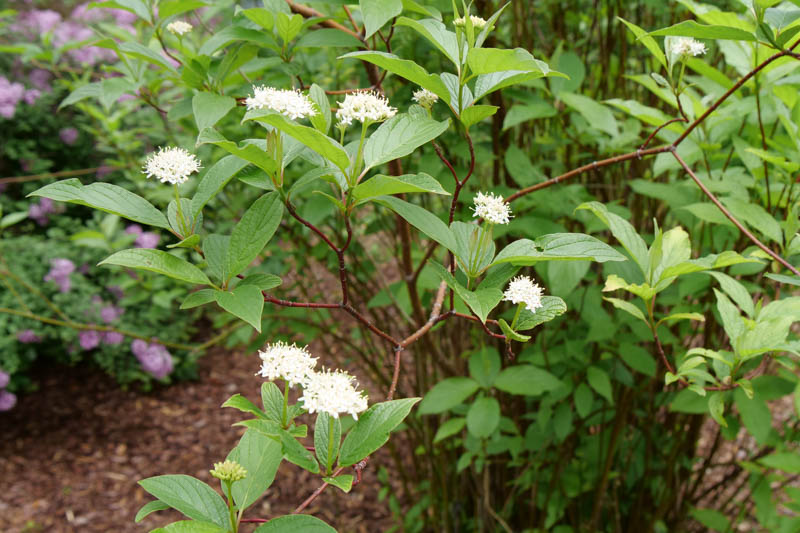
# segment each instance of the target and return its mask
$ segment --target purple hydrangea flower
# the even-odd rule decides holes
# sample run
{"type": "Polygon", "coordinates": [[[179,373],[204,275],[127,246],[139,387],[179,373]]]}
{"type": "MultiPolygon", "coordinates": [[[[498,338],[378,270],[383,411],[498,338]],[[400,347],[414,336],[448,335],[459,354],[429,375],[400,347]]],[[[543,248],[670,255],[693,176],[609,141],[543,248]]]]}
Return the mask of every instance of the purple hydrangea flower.
{"type": "Polygon", "coordinates": [[[110,323],[116,321],[125,311],[121,308],[113,305],[109,305],[102,308],[100,312],[101,319],[106,323],[110,323]]]}
{"type": "Polygon", "coordinates": [[[160,241],[160,237],[157,233],[151,232],[144,232],[139,235],[136,239],[134,243],[135,247],[140,248],[144,248],[153,249],[157,247],[160,241]]]}
{"type": "Polygon", "coordinates": [[[22,343],[28,344],[29,343],[36,343],[41,342],[41,338],[31,329],[28,329],[17,332],[17,340],[22,343]]]}
{"type": "Polygon", "coordinates": [[[41,90],[35,89],[29,89],[25,91],[23,98],[26,104],[30,105],[34,105],[35,103],[41,95],[41,90]]]}
{"type": "Polygon", "coordinates": [[[55,28],[62,20],[61,14],[53,10],[39,10],[35,9],[24,13],[19,16],[17,21],[12,27],[13,31],[18,31],[27,35],[40,35],[48,32],[55,28]]]}
{"type": "Polygon", "coordinates": [[[73,262],[68,259],[62,258],[58,258],[51,260],[51,268],[47,275],[44,277],[44,281],[53,281],[59,286],[60,292],[64,293],[68,292],[71,288],[70,274],[75,270],[75,266],[73,262]]]}
{"type": "Polygon", "coordinates": [[[109,345],[116,345],[120,344],[124,341],[124,337],[121,333],[110,331],[112,332],[104,332],[102,336],[102,343],[109,345]]]}
{"type": "Polygon", "coordinates": [[[79,133],[77,129],[73,127],[68,127],[60,130],[59,133],[59,137],[66,145],[70,146],[74,144],[77,140],[79,136],[79,133]]]}
{"type": "Polygon", "coordinates": [[[120,300],[124,297],[124,293],[121,287],[114,285],[110,286],[108,286],[107,289],[116,299],[120,300]]]}
{"type": "Polygon", "coordinates": [[[50,92],[52,89],[50,82],[52,78],[52,74],[48,71],[44,69],[37,68],[32,70],[29,74],[29,81],[35,88],[45,92],[50,92]]]}
{"type": "Polygon", "coordinates": [[[9,119],[13,117],[18,103],[23,99],[25,92],[25,88],[21,83],[11,82],[4,76],[0,76],[0,116],[9,119]]]}
{"type": "Polygon", "coordinates": [[[16,405],[17,399],[16,395],[8,391],[4,390],[0,390],[0,411],[7,411],[12,409],[16,405]]]}
{"type": "Polygon", "coordinates": [[[0,370],[0,389],[3,389],[9,384],[10,380],[10,375],[4,371],[0,370]]]}
{"type": "Polygon", "coordinates": [[[143,231],[142,227],[137,224],[131,224],[126,227],[125,232],[125,233],[133,235],[140,235],[143,231]]]}
{"type": "Polygon", "coordinates": [[[96,348],[100,343],[100,333],[96,331],[90,330],[83,330],[78,335],[80,346],[85,350],[90,350],[96,348]]]}
{"type": "Polygon", "coordinates": [[[55,205],[52,199],[46,198],[41,198],[39,202],[30,205],[28,215],[31,219],[37,222],[40,226],[44,226],[49,223],[49,219],[48,215],[55,212],[55,205]]]}
{"type": "Polygon", "coordinates": [[[155,342],[149,344],[141,339],[137,339],[132,342],[131,347],[132,351],[139,361],[143,369],[157,379],[163,379],[173,371],[173,361],[171,356],[167,349],[162,345],[155,342]]]}

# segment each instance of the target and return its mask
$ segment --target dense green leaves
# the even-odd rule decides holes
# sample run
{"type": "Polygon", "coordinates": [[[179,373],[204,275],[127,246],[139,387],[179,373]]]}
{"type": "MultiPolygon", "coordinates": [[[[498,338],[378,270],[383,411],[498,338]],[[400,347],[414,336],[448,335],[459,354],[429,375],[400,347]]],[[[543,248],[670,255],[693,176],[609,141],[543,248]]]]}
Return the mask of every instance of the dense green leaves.
{"type": "Polygon", "coordinates": [[[423,68],[412,61],[402,59],[393,54],[383,52],[371,51],[348,53],[341,58],[357,58],[374,64],[384,69],[404,78],[437,95],[446,102],[450,103],[450,98],[449,91],[439,77],[429,73],[423,68]]]}
{"type": "Polygon", "coordinates": [[[501,371],[496,380],[494,386],[499,389],[515,395],[536,396],[555,390],[563,386],[563,383],[557,378],[548,372],[535,366],[526,364],[510,366],[501,371]]]}

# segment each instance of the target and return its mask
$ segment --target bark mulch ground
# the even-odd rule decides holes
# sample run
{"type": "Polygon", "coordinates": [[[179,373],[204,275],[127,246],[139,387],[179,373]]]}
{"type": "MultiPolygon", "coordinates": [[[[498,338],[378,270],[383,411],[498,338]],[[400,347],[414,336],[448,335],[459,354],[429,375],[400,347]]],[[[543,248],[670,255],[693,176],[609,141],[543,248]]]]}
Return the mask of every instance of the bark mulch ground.
{"type": "MultiPolygon", "coordinates": [[[[137,525],[132,521],[138,509],[151,499],[135,482],[150,476],[169,473],[191,474],[219,489],[207,471],[235,445],[243,430],[230,425],[246,417],[241,412],[218,407],[236,391],[257,402],[261,380],[254,375],[258,365],[256,357],[216,350],[199,361],[199,380],[156,389],[149,393],[121,389],[97,369],[52,367],[35,376],[41,387],[37,393],[24,396],[12,412],[0,413],[0,531],[5,533],[62,532],[145,532],[182,517],[175,511],[156,512],[137,525]]],[[[389,530],[393,523],[386,504],[377,500],[379,487],[373,468],[364,471],[364,481],[347,496],[331,486],[306,510],[331,524],[341,532],[369,532],[389,530]]],[[[289,513],[319,485],[318,478],[284,461],[274,483],[263,498],[249,509],[245,517],[270,518],[289,513]]],[[[247,525],[241,531],[250,532],[255,526],[247,525]]]]}

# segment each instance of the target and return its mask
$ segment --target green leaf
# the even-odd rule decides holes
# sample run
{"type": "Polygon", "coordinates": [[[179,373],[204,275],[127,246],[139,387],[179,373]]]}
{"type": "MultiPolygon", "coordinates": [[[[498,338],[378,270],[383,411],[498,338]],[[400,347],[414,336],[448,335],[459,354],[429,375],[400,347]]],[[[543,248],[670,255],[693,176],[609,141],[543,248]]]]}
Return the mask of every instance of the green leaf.
{"type": "Polygon", "coordinates": [[[221,407],[231,407],[243,412],[252,414],[260,418],[267,418],[266,413],[260,409],[248,399],[238,393],[232,396],[221,405],[221,407]]]}
{"type": "Polygon", "coordinates": [[[413,29],[431,43],[455,65],[460,67],[462,63],[459,57],[459,48],[457,38],[455,32],[448,30],[446,26],[439,20],[431,19],[416,20],[405,17],[399,17],[395,23],[395,26],[405,26],[413,29]]]}
{"type": "Polygon", "coordinates": [[[236,106],[236,101],[233,97],[220,95],[206,92],[198,92],[192,99],[192,107],[198,131],[203,131],[205,128],[212,127],[232,109],[236,106]]]}
{"type": "Polygon", "coordinates": [[[735,389],[734,394],[735,404],[739,412],[743,424],[760,445],[765,446],[769,444],[771,439],[772,427],[772,414],[766,402],[760,398],[748,399],[746,393],[740,389],[735,389]]]}
{"type": "Polygon", "coordinates": [[[212,56],[217,50],[226,46],[233,42],[242,41],[252,42],[262,47],[275,47],[276,43],[271,33],[260,30],[246,28],[239,26],[232,25],[223,28],[215,33],[204,42],[197,53],[201,56],[212,56]]]}
{"type": "MultiPolygon", "coordinates": [[[[501,362],[500,357],[496,349],[489,347],[484,348],[473,352],[469,359],[468,366],[471,377],[479,383],[482,387],[487,388],[491,387],[500,371],[501,367],[501,362]]],[[[420,406],[420,413],[424,403],[424,399],[420,406]]]]}
{"type": "Polygon", "coordinates": [[[269,110],[258,109],[247,112],[242,122],[252,120],[269,125],[293,138],[330,161],[346,174],[350,161],[348,154],[340,144],[323,133],[311,127],[301,125],[287,119],[280,114],[269,110]]]}
{"type": "Polygon", "coordinates": [[[692,517],[706,527],[708,531],[725,532],[730,531],[731,528],[729,520],[724,514],[719,511],[712,509],[702,509],[694,508],[689,511],[692,517]]]}
{"type": "Polygon", "coordinates": [[[298,14],[287,15],[286,13],[280,12],[276,15],[275,24],[277,29],[278,35],[285,44],[293,40],[300,32],[303,26],[303,19],[302,15],[298,14]]]}
{"type": "Polygon", "coordinates": [[[648,35],[646,31],[638,26],[619,17],[617,19],[625,24],[632,33],[636,36],[636,40],[640,41],[651,53],[662,66],[666,69],[668,68],[665,55],[653,37],[648,35]]]}
{"type": "Polygon", "coordinates": [[[800,455],[796,452],[776,452],[759,459],[760,463],[769,468],[773,468],[790,474],[800,474],[800,455]]]}
{"type": "Polygon", "coordinates": [[[757,40],[754,34],[745,30],[733,27],[717,25],[703,25],[691,20],[687,20],[669,27],[649,33],[650,36],[675,36],[692,37],[702,39],[715,39],[745,41],[755,41],[757,40]]]}
{"type": "Polygon", "coordinates": [[[317,48],[334,47],[357,48],[363,45],[361,41],[349,34],[334,28],[324,28],[306,32],[295,42],[295,48],[317,48]]]}
{"type": "Polygon", "coordinates": [[[563,102],[583,116],[589,124],[590,127],[597,129],[606,133],[612,137],[616,137],[619,134],[617,121],[609,108],[588,97],[582,95],[570,93],[560,93],[559,97],[563,102]]]}
{"type": "Polygon", "coordinates": [[[429,211],[421,207],[397,198],[386,196],[376,200],[376,202],[389,208],[398,214],[413,226],[430,238],[451,251],[456,250],[455,238],[445,223],[435,215],[429,211]]]}
{"type": "Polygon", "coordinates": [[[323,477],[323,481],[338,488],[348,494],[351,489],[354,480],[354,476],[350,474],[345,474],[334,477],[323,477]]]}
{"type": "Polygon", "coordinates": [[[521,313],[517,325],[517,331],[526,331],[534,328],[539,325],[565,313],[567,309],[567,305],[561,298],[552,296],[542,296],[542,307],[538,308],[534,313],[524,308],[521,313]]]}
{"type": "Polygon", "coordinates": [[[377,175],[373,176],[355,187],[352,193],[353,197],[362,203],[378,196],[415,192],[427,192],[435,194],[450,195],[435,178],[425,173],[409,174],[399,176],[377,175]]]}
{"type": "Polygon", "coordinates": [[[72,178],[53,183],[36,190],[28,195],[49,198],[53,200],[72,203],[86,206],[117,215],[132,221],[166,229],[170,229],[169,224],[164,214],[143,198],[119,186],[106,183],[93,183],[84,187],[78,179],[72,178]]]}
{"type": "Polygon", "coordinates": [[[690,273],[701,272],[708,270],[722,268],[738,264],[749,263],[761,263],[759,259],[752,257],[744,257],[733,251],[726,251],[719,254],[713,254],[694,260],[689,260],[668,268],[662,273],[661,278],[664,279],[673,276],[678,276],[690,273]]]}
{"type": "Polygon", "coordinates": [[[708,405],[709,413],[711,416],[720,426],[727,427],[727,423],[724,417],[725,401],[725,395],[722,391],[711,392],[709,396],[708,405]]]}
{"type": "Polygon", "coordinates": [[[297,514],[283,516],[273,519],[255,529],[253,533],[336,533],[336,530],[318,518],[308,515],[297,514]]]}
{"type": "Polygon", "coordinates": [[[648,322],[644,314],[636,305],[631,302],[615,298],[603,297],[603,300],[607,301],[612,304],[616,308],[622,310],[639,319],[646,323],[648,322]]]}
{"type": "Polygon", "coordinates": [[[231,236],[227,259],[227,274],[229,278],[241,273],[246,268],[258,257],[277,229],[283,215],[283,205],[277,193],[269,193],[262,196],[251,205],[234,228],[231,236]]]}
{"type": "Polygon", "coordinates": [[[163,20],[175,15],[181,14],[190,11],[194,10],[207,5],[206,3],[199,0],[162,0],[158,5],[159,18],[163,20]]]}
{"type": "Polygon", "coordinates": [[[248,165],[247,161],[233,155],[229,155],[221,159],[211,167],[207,171],[199,183],[196,191],[192,200],[192,214],[196,217],[202,210],[205,205],[241,170],[248,165]]]}
{"type": "Polygon", "coordinates": [[[497,106],[487,105],[472,105],[461,112],[460,119],[465,128],[469,128],[473,125],[495,114],[499,108],[497,106]]]}
{"type": "Polygon", "coordinates": [[[541,77],[550,72],[550,68],[545,62],[537,60],[526,50],[521,48],[509,49],[487,48],[473,48],[468,51],[467,61],[473,75],[478,75],[504,71],[514,71],[528,73],[538,73],[541,77]]]}
{"type": "Polygon", "coordinates": [[[331,456],[330,464],[333,465],[338,455],[341,442],[341,422],[338,418],[332,419],[326,412],[320,412],[317,416],[314,431],[314,443],[316,455],[319,462],[324,468],[328,463],[328,457],[331,456]],[[333,446],[329,451],[329,426],[330,420],[333,420],[334,429],[333,436],[333,446]]]}
{"type": "Polygon", "coordinates": [[[447,88],[438,76],[429,73],[423,68],[412,61],[402,59],[393,54],[383,52],[371,51],[360,51],[343,55],[338,59],[351,58],[360,59],[376,65],[386,70],[404,78],[437,95],[449,104],[450,102],[450,94],[447,88]]]}
{"type": "Polygon", "coordinates": [[[421,398],[406,398],[375,404],[360,416],[355,426],[350,430],[341,447],[339,462],[340,466],[350,466],[363,459],[387,442],[391,431],[399,425],[408,415],[412,408],[421,398]]]}
{"type": "Polygon", "coordinates": [[[487,438],[496,430],[499,425],[500,419],[500,407],[499,403],[495,398],[489,397],[484,397],[476,400],[470,407],[467,413],[466,420],[466,425],[469,433],[478,438],[487,438]]]}
{"type": "Polygon", "coordinates": [[[456,417],[448,420],[441,425],[434,436],[434,444],[446,439],[460,432],[465,427],[466,419],[462,417],[456,417]]]}
{"type": "Polygon", "coordinates": [[[228,268],[227,261],[228,251],[230,244],[230,237],[216,234],[211,234],[206,237],[203,242],[203,254],[207,262],[209,270],[212,276],[224,283],[228,278],[228,268]]]}
{"type": "Polygon", "coordinates": [[[220,496],[209,486],[198,479],[185,475],[163,475],[140,480],[139,484],[150,494],[190,518],[196,520],[210,522],[226,529],[231,527],[227,506],[220,496]]]}
{"type": "Polygon", "coordinates": [[[88,98],[93,98],[100,99],[103,95],[103,86],[102,82],[95,82],[80,86],[74,90],[62,101],[58,107],[58,109],[74,104],[88,98]]]}
{"type": "Polygon", "coordinates": [[[144,505],[137,513],[134,520],[137,523],[144,519],[145,517],[154,512],[167,509],[171,507],[163,502],[159,500],[154,500],[144,505]]]}
{"type": "Polygon", "coordinates": [[[153,249],[129,249],[120,251],[101,261],[98,265],[114,265],[143,270],[151,271],[194,284],[211,285],[210,280],[200,269],[188,262],[166,252],[153,249]]]}
{"type": "Polygon", "coordinates": [[[364,161],[366,166],[365,170],[411,154],[418,147],[431,141],[446,131],[449,126],[449,120],[440,122],[422,114],[412,115],[404,113],[396,116],[383,123],[367,140],[364,147],[364,161]]]}
{"type": "Polygon", "coordinates": [[[282,459],[281,445],[274,440],[250,428],[244,434],[237,445],[229,454],[227,459],[238,462],[247,472],[247,477],[232,485],[232,493],[237,507],[241,510],[245,509],[257,501],[272,484],[282,459]]]}
{"type": "Polygon", "coordinates": [[[578,260],[585,260],[601,262],[627,260],[624,256],[603,242],[588,235],[577,233],[558,233],[545,235],[533,241],[528,239],[522,239],[512,242],[497,254],[492,264],[507,263],[518,265],[531,265],[541,261],[578,260]]]}
{"type": "Polygon", "coordinates": [[[240,285],[231,291],[217,291],[215,295],[217,303],[225,310],[243,320],[252,326],[259,332],[261,332],[261,318],[263,310],[264,298],[259,288],[252,285],[240,285]]]}
{"type": "Polygon", "coordinates": [[[280,277],[270,274],[254,273],[249,275],[243,280],[239,284],[238,286],[248,285],[252,285],[263,291],[267,291],[281,285],[282,281],[280,277]]]}
{"type": "MultiPolygon", "coordinates": [[[[193,234],[182,240],[177,243],[167,245],[167,248],[171,249],[176,248],[185,248],[192,249],[196,246],[201,242],[201,238],[199,234],[193,234]]],[[[189,211],[187,210],[183,212],[188,215],[189,211]]],[[[182,198],[182,201],[188,202],[188,200],[182,198]]]]}
{"type": "Polygon", "coordinates": [[[502,370],[495,381],[494,386],[499,389],[514,395],[535,396],[560,388],[564,385],[560,380],[548,372],[532,365],[525,364],[511,366],[502,370]]]}
{"type": "Polygon", "coordinates": [[[723,323],[723,327],[730,340],[731,345],[735,348],[737,341],[745,332],[745,325],[739,311],[727,297],[720,291],[714,289],[717,301],[717,308],[723,323]]]}
{"type": "Polygon", "coordinates": [[[271,32],[274,26],[274,19],[273,14],[270,10],[263,8],[251,8],[242,10],[240,13],[264,29],[271,32]]]}
{"type": "Polygon", "coordinates": [[[188,295],[181,305],[179,309],[191,309],[215,301],[217,291],[214,289],[201,289],[188,295]]]}
{"type": "Polygon", "coordinates": [[[720,286],[727,295],[731,297],[738,307],[746,312],[752,318],[755,313],[755,307],[749,292],[741,283],[726,274],[719,272],[711,271],[706,273],[714,278],[719,282],[720,286]]]}
{"type": "Polygon", "coordinates": [[[282,449],[283,457],[290,462],[307,470],[312,473],[316,474],[320,473],[319,465],[311,452],[308,450],[288,432],[284,430],[280,430],[280,440],[282,449]]]}
{"type": "Polygon", "coordinates": [[[758,204],[751,203],[735,198],[727,197],[722,200],[726,207],[738,218],[746,224],[778,244],[782,246],[783,240],[783,232],[780,225],[771,214],[758,204]]]}
{"type": "Polygon", "coordinates": [[[641,269],[642,273],[646,275],[649,264],[649,260],[648,249],[644,241],[639,235],[630,223],[618,215],[612,213],[602,204],[598,202],[588,202],[580,205],[577,209],[587,209],[591,211],[608,227],[612,234],[628,252],[641,269]]]}
{"type": "MultiPolygon", "coordinates": [[[[246,141],[240,145],[234,142],[228,140],[218,132],[212,128],[206,128],[199,133],[197,140],[197,145],[208,144],[213,144],[219,147],[237,157],[255,165],[269,175],[273,175],[277,170],[278,166],[276,161],[262,148],[253,143],[249,143],[246,141]]],[[[217,191],[229,181],[232,176],[229,176],[222,184],[217,191]]]]}
{"type": "Polygon", "coordinates": [[[126,55],[152,64],[163,68],[178,77],[178,71],[167,61],[166,57],[161,55],[153,50],[135,41],[126,41],[118,44],[118,49],[126,55]]]}
{"type": "Polygon", "coordinates": [[[434,261],[428,263],[433,267],[434,271],[467,305],[483,323],[485,323],[489,313],[497,306],[503,297],[503,293],[499,289],[493,288],[485,288],[474,291],[470,291],[464,287],[442,266],[434,261]]]}
{"type": "Polygon", "coordinates": [[[163,527],[152,530],[151,533],[228,533],[230,530],[208,522],[191,520],[193,521],[180,521],[174,522],[163,527]]]}
{"type": "Polygon", "coordinates": [[[419,407],[418,412],[422,415],[442,413],[460,404],[477,391],[480,386],[475,380],[467,377],[451,377],[443,380],[436,384],[424,397],[419,407]]]}
{"type": "Polygon", "coordinates": [[[509,324],[502,318],[497,321],[501,329],[501,330],[508,340],[513,340],[519,342],[527,342],[531,337],[527,335],[520,334],[513,330],[509,324]]]}
{"type": "Polygon", "coordinates": [[[385,25],[388,21],[402,13],[403,7],[402,0],[359,0],[359,3],[365,28],[365,33],[364,38],[367,39],[374,34],[385,25]]]}
{"type": "Polygon", "coordinates": [[[264,407],[264,411],[269,419],[280,424],[282,421],[284,396],[278,386],[273,382],[266,382],[262,384],[261,391],[261,395],[262,403],[264,407]]]}
{"type": "Polygon", "coordinates": [[[590,414],[594,399],[591,389],[584,383],[580,383],[576,388],[573,394],[574,400],[575,408],[580,418],[585,418],[590,414]]]}
{"type": "Polygon", "coordinates": [[[612,388],[608,374],[603,370],[594,366],[590,366],[587,370],[587,379],[590,386],[599,394],[612,404],[614,403],[612,388]]]}
{"type": "Polygon", "coordinates": [[[769,273],[765,276],[781,283],[788,284],[796,286],[800,286],[800,279],[796,276],[791,276],[776,274],[769,273]]]}

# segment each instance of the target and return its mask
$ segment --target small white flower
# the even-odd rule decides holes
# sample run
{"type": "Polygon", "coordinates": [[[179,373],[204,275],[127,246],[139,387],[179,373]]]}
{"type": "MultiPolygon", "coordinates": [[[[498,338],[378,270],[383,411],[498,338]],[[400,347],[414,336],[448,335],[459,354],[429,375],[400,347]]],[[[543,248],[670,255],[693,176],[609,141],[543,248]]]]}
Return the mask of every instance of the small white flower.
{"type": "Polygon", "coordinates": [[[257,374],[269,380],[282,379],[288,381],[291,387],[296,384],[305,385],[313,372],[317,359],[312,357],[304,347],[302,348],[280,341],[266,347],[265,351],[259,351],[259,355],[262,361],[261,369],[257,374]]]}
{"type": "Polygon", "coordinates": [[[671,52],[676,55],[683,56],[696,56],[704,54],[706,52],[706,48],[703,43],[692,38],[684,37],[674,39],[671,45],[671,52]]]}
{"type": "Polygon", "coordinates": [[[514,304],[525,303],[526,307],[529,311],[534,312],[543,306],[541,299],[542,297],[543,289],[536,284],[527,276],[518,276],[512,280],[504,293],[503,301],[510,301],[514,304]]]}
{"type": "Polygon", "coordinates": [[[155,177],[165,183],[180,184],[185,182],[192,173],[197,172],[200,168],[200,162],[195,156],[184,149],[175,147],[161,147],[157,153],[153,153],[146,159],[143,171],[148,178],[155,177]]]}
{"type": "Polygon", "coordinates": [[[436,94],[426,89],[421,89],[413,92],[413,100],[423,107],[430,109],[438,100],[439,98],[436,94]]]}
{"type": "Polygon", "coordinates": [[[368,406],[368,399],[362,391],[356,390],[357,384],[352,376],[343,371],[324,370],[310,375],[308,381],[304,387],[303,396],[299,399],[303,402],[303,406],[309,413],[324,412],[337,419],[341,413],[348,413],[357,419],[359,413],[365,411],[368,406]]]}
{"type": "Polygon", "coordinates": [[[336,114],[340,124],[345,125],[350,125],[355,120],[359,121],[363,123],[370,122],[382,122],[394,116],[397,112],[396,108],[389,106],[388,100],[383,96],[376,92],[372,91],[359,91],[345,95],[344,101],[340,103],[339,109],[336,114]]]}
{"type": "Polygon", "coordinates": [[[286,90],[263,86],[259,87],[254,87],[254,95],[246,99],[245,102],[248,110],[259,109],[268,109],[273,110],[293,120],[300,119],[313,116],[317,113],[313,103],[309,97],[303,94],[298,90],[286,90]]]}
{"type": "Polygon", "coordinates": [[[509,204],[505,202],[501,196],[491,193],[485,194],[479,191],[474,200],[475,207],[473,208],[475,217],[483,219],[492,224],[508,224],[512,217],[509,204]]]}
{"type": "Polygon", "coordinates": [[[181,20],[172,22],[167,25],[167,30],[176,35],[181,36],[191,31],[194,28],[191,24],[181,20]]]}
{"type": "MultiPolygon", "coordinates": [[[[486,27],[487,21],[481,17],[474,15],[470,15],[470,19],[472,23],[473,28],[480,30],[486,27]]],[[[465,27],[465,17],[459,17],[453,20],[454,26],[459,27],[465,27]]]]}

